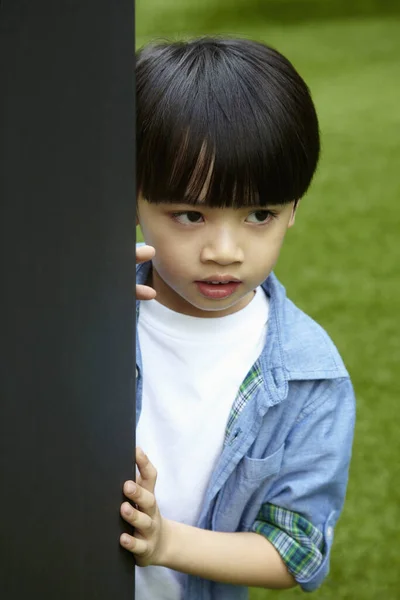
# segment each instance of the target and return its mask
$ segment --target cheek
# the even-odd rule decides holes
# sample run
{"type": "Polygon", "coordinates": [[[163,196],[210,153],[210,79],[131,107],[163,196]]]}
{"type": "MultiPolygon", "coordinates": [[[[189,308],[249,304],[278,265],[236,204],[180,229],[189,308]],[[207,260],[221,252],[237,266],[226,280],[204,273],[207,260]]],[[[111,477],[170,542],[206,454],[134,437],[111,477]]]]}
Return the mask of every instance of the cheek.
{"type": "Polygon", "coordinates": [[[260,273],[262,273],[272,269],[276,263],[277,259],[278,259],[285,235],[285,231],[281,230],[276,230],[273,235],[267,236],[261,243],[257,245],[257,248],[252,250],[251,256],[258,256],[259,258],[258,262],[260,273]]]}
{"type": "Polygon", "coordinates": [[[151,234],[143,221],[137,223],[137,226],[139,226],[144,240],[147,245],[151,245],[154,246],[154,245],[151,234]]]}
{"type": "Polygon", "coordinates": [[[169,283],[174,287],[179,286],[188,280],[193,278],[196,270],[195,266],[196,262],[195,258],[188,248],[184,244],[172,243],[169,242],[158,249],[155,257],[153,261],[154,266],[165,281],[169,283]]]}
{"type": "Polygon", "coordinates": [[[182,270],[182,253],[177,252],[175,247],[169,243],[160,243],[155,246],[156,250],[156,255],[153,261],[153,263],[158,272],[166,279],[170,279],[179,275],[182,270]]]}
{"type": "Polygon", "coordinates": [[[155,227],[154,225],[150,227],[147,226],[146,223],[142,223],[141,228],[145,242],[149,245],[153,246],[156,250],[156,254],[161,256],[164,252],[165,246],[167,246],[165,239],[165,235],[163,235],[163,229],[160,227],[155,227]]]}
{"type": "Polygon", "coordinates": [[[273,262],[273,264],[275,264],[279,256],[282,245],[285,237],[284,233],[281,233],[276,236],[271,245],[271,251],[270,255],[273,262]]]}
{"type": "Polygon", "coordinates": [[[161,263],[167,265],[183,265],[191,260],[193,261],[193,251],[190,238],[182,238],[176,235],[175,231],[170,231],[164,228],[164,231],[160,231],[155,235],[152,236],[153,241],[156,252],[156,258],[161,263]]]}

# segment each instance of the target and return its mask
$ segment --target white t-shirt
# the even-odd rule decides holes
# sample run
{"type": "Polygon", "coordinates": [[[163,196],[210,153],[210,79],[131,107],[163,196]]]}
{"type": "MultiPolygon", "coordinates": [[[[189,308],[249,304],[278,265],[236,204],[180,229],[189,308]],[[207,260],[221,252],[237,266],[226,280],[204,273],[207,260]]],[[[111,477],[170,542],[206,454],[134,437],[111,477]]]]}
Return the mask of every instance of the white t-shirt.
{"type": "MultiPolygon", "coordinates": [[[[143,388],[142,409],[136,433],[136,445],[142,447],[158,471],[155,494],[161,514],[166,518],[190,525],[196,525],[210,477],[223,448],[226,427],[233,402],[246,375],[260,355],[265,343],[269,308],[268,298],[260,286],[252,301],[243,309],[231,315],[219,318],[195,318],[172,311],[155,300],[141,302],[138,329],[143,365],[143,388]]],[[[136,600],[177,600],[181,598],[181,574],[166,567],[136,568],[136,600]]]]}

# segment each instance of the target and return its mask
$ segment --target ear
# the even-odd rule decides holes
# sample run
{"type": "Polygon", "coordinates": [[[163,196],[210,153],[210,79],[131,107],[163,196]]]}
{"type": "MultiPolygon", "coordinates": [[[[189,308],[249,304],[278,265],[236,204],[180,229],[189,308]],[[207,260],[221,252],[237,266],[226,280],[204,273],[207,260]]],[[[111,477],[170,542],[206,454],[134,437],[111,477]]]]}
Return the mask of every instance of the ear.
{"type": "Polygon", "coordinates": [[[292,209],[292,211],[288,225],[288,228],[292,227],[295,223],[295,219],[298,206],[300,200],[295,200],[292,209]]]}
{"type": "Polygon", "coordinates": [[[140,225],[139,212],[139,202],[142,198],[140,190],[139,191],[136,196],[136,226],[138,226],[140,225]]]}

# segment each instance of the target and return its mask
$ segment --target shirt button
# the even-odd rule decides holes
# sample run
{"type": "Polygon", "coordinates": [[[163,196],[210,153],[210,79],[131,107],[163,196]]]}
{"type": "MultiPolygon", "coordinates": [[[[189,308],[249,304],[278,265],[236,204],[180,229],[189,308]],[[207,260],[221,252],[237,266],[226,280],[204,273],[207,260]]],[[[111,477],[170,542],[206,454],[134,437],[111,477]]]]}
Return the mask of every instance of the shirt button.
{"type": "Polygon", "coordinates": [[[333,529],[330,525],[327,529],[327,535],[330,539],[332,537],[333,533],[333,529]]]}
{"type": "Polygon", "coordinates": [[[137,378],[139,373],[137,367],[136,370],[136,378],[137,378]]]}

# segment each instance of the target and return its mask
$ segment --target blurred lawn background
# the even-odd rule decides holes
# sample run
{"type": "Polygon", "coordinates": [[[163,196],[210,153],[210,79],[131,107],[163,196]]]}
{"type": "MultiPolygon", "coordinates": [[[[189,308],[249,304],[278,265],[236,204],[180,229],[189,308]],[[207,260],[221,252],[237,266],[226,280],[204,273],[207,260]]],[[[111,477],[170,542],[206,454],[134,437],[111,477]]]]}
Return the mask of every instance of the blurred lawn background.
{"type": "MultiPolygon", "coordinates": [[[[339,348],[351,374],[357,395],[358,417],[350,481],[345,509],[336,530],[329,578],[313,596],[319,600],[400,600],[400,464],[399,404],[400,338],[399,334],[400,300],[400,2],[363,0],[204,0],[201,4],[190,0],[136,0],[136,47],[158,38],[178,39],[207,34],[228,34],[256,39],[273,45],[289,58],[310,86],[320,119],[323,149],[321,162],[311,189],[300,205],[295,228],[289,232],[276,272],[286,287],[289,297],[328,331],[339,348]]],[[[251,590],[251,600],[286,597],[295,600],[304,594],[298,589],[282,592],[251,590]]]]}

